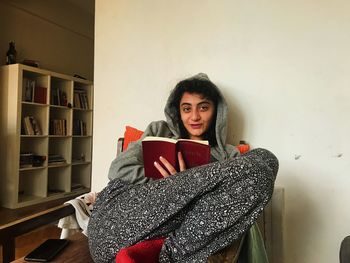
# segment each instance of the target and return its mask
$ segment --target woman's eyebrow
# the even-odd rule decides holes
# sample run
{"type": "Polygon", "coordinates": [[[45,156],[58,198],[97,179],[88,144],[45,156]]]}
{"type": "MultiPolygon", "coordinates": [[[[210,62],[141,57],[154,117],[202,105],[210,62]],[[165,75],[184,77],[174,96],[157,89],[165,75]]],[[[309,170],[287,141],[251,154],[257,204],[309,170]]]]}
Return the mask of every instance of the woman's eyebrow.
{"type": "Polygon", "coordinates": [[[203,101],[197,104],[198,105],[208,104],[212,104],[211,101],[207,100],[203,101]]]}
{"type": "MultiPolygon", "coordinates": [[[[211,104],[211,101],[207,100],[203,100],[205,101],[202,101],[195,105],[200,105],[198,106],[205,104],[211,104]]],[[[179,106],[192,106],[192,104],[188,102],[184,102],[179,106]]]]}

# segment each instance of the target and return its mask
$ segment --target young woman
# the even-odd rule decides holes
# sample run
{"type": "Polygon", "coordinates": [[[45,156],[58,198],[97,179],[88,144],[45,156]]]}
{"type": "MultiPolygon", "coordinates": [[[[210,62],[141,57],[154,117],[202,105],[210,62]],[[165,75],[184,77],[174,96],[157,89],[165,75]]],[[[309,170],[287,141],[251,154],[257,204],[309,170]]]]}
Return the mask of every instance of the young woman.
{"type": "Polygon", "coordinates": [[[278,168],[278,161],[272,153],[263,149],[255,149],[240,157],[235,147],[226,144],[227,114],[227,107],[223,97],[218,89],[205,74],[201,73],[178,83],[170,95],[165,108],[166,121],[152,122],[147,128],[143,136],[159,136],[173,138],[205,139],[209,141],[211,148],[211,164],[186,170],[181,154],[178,155],[180,166],[179,172],[160,156],[159,161],[154,164],[165,178],[160,180],[152,180],[144,176],[141,140],[129,145],[128,150],[120,154],[112,163],[109,173],[110,183],[98,196],[90,221],[88,229],[90,252],[95,262],[113,262],[116,254],[121,248],[129,246],[144,240],[159,237],[166,237],[159,258],[160,263],[177,262],[206,262],[208,257],[238,239],[255,221],[271,197],[278,168]],[[164,163],[166,170],[159,164],[164,163]]]}

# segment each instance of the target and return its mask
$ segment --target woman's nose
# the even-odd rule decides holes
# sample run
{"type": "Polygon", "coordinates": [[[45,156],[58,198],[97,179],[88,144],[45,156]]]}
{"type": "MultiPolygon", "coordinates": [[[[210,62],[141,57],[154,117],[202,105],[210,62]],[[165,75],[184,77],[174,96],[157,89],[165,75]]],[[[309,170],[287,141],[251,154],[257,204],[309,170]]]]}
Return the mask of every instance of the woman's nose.
{"type": "Polygon", "coordinates": [[[191,119],[194,121],[196,121],[200,119],[200,115],[198,111],[197,110],[193,110],[192,112],[191,119]]]}

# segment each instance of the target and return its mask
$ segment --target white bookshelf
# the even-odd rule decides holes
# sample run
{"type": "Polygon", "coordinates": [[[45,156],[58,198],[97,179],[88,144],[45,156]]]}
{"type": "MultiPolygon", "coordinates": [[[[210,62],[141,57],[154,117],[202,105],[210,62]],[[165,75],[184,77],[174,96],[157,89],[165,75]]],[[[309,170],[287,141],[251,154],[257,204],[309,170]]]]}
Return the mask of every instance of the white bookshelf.
{"type": "Polygon", "coordinates": [[[89,81],[50,71],[20,64],[16,64],[0,67],[0,162],[0,205],[9,208],[17,208],[69,196],[75,196],[90,191],[91,185],[91,175],[93,120],[93,83],[89,81]],[[40,155],[42,161],[34,164],[20,163],[20,155],[40,155]],[[30,129],[25,124],[24,117],[33,118],[40,128],[35,130],[36,134],[30,134],[30,129]],[[34,97],[29,95],[31,90],[34,90],[34,97]],[[52,163],[54,157],[61,159],[52,163]]]}

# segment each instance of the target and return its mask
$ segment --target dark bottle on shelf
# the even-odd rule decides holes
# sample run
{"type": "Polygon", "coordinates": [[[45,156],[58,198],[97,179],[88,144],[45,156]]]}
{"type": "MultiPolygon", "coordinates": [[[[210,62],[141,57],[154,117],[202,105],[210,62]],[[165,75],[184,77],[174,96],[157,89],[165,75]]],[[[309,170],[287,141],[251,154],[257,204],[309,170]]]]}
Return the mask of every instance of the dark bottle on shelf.
{"type": "Polygon", "coordinates": [[[15,42],[11,41],[9,44],[9,49],[6,54],[6,63],[7,65],[11,64],[15,64],[16,62],[17,50],[16,52],[15,46],[15,42]]]}

